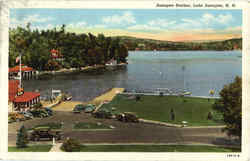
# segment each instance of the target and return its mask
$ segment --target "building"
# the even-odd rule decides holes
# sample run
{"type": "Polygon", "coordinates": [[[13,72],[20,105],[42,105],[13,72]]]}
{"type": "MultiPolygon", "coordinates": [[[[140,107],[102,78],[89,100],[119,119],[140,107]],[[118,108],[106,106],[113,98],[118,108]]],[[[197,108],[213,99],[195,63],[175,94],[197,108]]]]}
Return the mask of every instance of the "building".
{"type": "Polygon", "coordinates": [[[53,60],[62,61],[63,61],[64,57],[63,59],[63,55],[57,50],[53,49],[49,52],[51,52],[51,57],[53,60]]]}
{"type": "Polygon", "coordinates": [[[117,65],[117,60],[116,60],[112,58],[112,59],[107,62],[106,65],[109,66],[113,66],[117,65]]]}
{"type": "MultiPolygon", "coordinates": [[[[21,70],[22,78],[27,79],[33,78],[32,77],[34,74],[35,76],[35,71],[34,69],[23,64],[21,64],[21,70]]],[[[20,75],[20,66],[14,66],[16,67],[9,68],[9,78],[12,79],[18,79],[20,75]]]]}
{"type": "Polygon", "coordinates": [[[40,93],[36,92],[25,92],[22,87],[21,89],[19,86],[19,80],[9,80],[9,98],[8,102],[9,108],[9,112],[20,111],[25,111],[30,109],[36,104],[40,102],[40,93]]]}

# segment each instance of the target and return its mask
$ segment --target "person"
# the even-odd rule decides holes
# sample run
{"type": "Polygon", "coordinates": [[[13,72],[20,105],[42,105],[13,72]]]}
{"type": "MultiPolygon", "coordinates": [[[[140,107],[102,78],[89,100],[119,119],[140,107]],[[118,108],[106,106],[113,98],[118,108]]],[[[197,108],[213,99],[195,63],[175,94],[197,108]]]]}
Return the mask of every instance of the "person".
{"type": "Polygon", "coordinates": [[[213,113],[209,112],[207,118],[208,120],[212,120],[212,114],[213,113]]]}
{"type": "Polygon", "coordinates": [[[174,121],[175,120],[175,116],[173,108],[172,107],[170,112],[171,118],[171,120],[174,121]]]}

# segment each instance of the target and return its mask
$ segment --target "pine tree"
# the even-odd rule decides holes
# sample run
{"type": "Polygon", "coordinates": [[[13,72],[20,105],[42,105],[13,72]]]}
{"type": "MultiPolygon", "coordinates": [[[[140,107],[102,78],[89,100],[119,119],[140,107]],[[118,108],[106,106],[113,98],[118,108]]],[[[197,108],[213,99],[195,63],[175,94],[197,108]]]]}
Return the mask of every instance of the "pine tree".
{"type": "Polygon", "coordinates": [[[22,148],[27,147],[28,141],[28,134],[26,128],[22,125],[17,134],[17,139],[16,144],[17,148],[22,148]]]}

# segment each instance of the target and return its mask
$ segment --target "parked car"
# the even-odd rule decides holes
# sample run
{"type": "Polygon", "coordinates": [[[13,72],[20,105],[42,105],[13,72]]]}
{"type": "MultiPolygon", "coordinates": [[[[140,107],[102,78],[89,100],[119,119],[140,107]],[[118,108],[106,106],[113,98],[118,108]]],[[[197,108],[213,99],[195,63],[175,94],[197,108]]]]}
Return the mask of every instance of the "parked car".
{"type": "Polygon", "coordinates": [[[8,123],[16,122],[16,118],[11,116],[8,116],[8,123]]]}
{"type": "Polygon", "coordinates": [[[50,108],[46,107],[44,108],[47,113],[51,116],[53,115],[53,110],[50,108]]]}
{"type": "Polygon", "coordinates": [[[41,115],[44,117],[49,117],[50,116],[48,112],[46,110],[42,109],[43,110],[40,110],[41,115]]]}
{"type": "Polygon", "coordinates": [[[10,113],[9,116],[9,120],[13,121],[17,121],[17,122],[21,121],[25,121],[26,119],[24,115],[19,113],[10,113]]]}
{"type": "Polygon", "coordinates": [[[63,136],[62,133],[62,131],[60,130],[51,129],[50,127],[39,127],[32,129],[29,133],[29,140],[36,141],[40,141],[41,139],[52,140],[54,137],[55,139],[56,140],[61,140],[63,136]]]}
{"type": "Polygon", "coordinates": [[[112,117],[112,113],[109,111],[103,110],[99,110],[101,111],[98,111],[94,113],[93,114],[94,117],[98,118],[111,119],[112,117]]]}
{"type": "Polygon", "coordinates": [[[95,108],[95,106],[90,104],[86,106],[85,107],[84,112],[86,113],[90,113],[94,112],[95,108]]]}
{"type": "Polygon", "coordinates": [[[49,116],[48,112],[45,111],[47,110],[34,110],[30,111],[34,117],[45,118],[43,117],[48,117],[49,116]]]}
{"type": "Polygon", "coordinates": [[[18,113],[22,114],[26,119],[30,119],[34,118],[32,114],[33,113],[31,113],[28,111],[23,111],[18,113]]]}
{"type": "Polygon", "coordinates": [[[75,106],[73,110],[74,113],[81,113],[79,112],[84,111],[85,107],[81,104],[79,104],[75,106]]]}
{"type": "Polygon", "coordinates": [[[117,120],[125,122],[137,122],[135,123],[139,122],[139,119],[136,114],[135,114],[131,112],[123,112],[125,113],[121,113],[116,116],[117,120]]]}

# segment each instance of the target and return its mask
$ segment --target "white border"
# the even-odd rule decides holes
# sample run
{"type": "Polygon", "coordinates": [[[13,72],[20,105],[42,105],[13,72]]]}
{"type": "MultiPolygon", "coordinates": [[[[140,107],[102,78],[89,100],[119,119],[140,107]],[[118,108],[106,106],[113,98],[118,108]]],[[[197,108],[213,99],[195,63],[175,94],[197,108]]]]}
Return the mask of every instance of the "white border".
{"type": "MultiPolygon", "coordinates": [[[[55,1],[21,0],[8,0],[3,3],[0,2],[0,44],[0,84],[1,95],[0,100],[1,104],[0,111],[0,127],[1,131],[0,140],[0,158],[11,160],[86,160],[146,160],[214,160],[243,160],[250,161],[250,145],[249,130],[250,128],[249,123],[250,119],[249,115],[250,103],[250,90],[248,86],[250,83],[250,75],[247,71],[249,68],[250,56],[248,55],[250,50],[250,37],[249,39],[250,31],[246,29],[250,29],[248,20],[250,15],[249,6],[247,1],[234,0],[230,1],[213,1],[209,0],[181,1],[106,1],[69,1],[67,0],[55,1]],[[191,4],[196,3],[221,4],[230,3],[230,4],[234,3],[238,6],[234,8],[229,7],[228,9],[242,9],[243,21],[243,56],[242,60],[243,90],[243,131],[242,129],[243,137],[242,152],[236,154],[240,154],[240,158],[234,157],[228,158],[226,153],[177,153],[173,152],[167,153],[92,153],[22,153],[7,153],[7,143],[8,137],[7,128],[8,98],[8,26],[9,8],[90,8],[104,8],[109,9],[113,8],[122,9],[185,9],[194,9],[194,8],[157,8],[155,7],[157,3],[171,4],[175,4],[176,2],[180,3],[191,4]]],[[[204,9],[222,9],[220,8],[202,8],[204,9]]],[[[200,10],[201,8],[195,8],[200,10]]]]}

